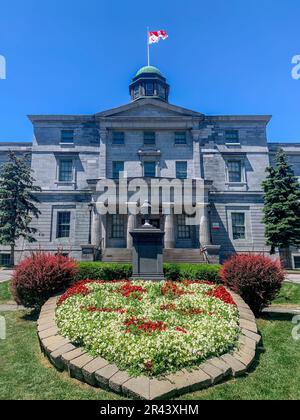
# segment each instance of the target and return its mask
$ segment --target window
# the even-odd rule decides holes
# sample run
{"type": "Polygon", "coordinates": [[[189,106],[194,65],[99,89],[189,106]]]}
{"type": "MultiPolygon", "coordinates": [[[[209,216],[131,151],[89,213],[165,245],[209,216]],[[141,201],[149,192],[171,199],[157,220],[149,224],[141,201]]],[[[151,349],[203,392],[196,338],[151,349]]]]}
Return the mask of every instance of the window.
{"type": "Polygon", "coordinates": [[[232,224],[233,240],[239,240],[244,239],[246,238],[245,219],[245,213],[232,213],[231,218],[232,216],[232,224]]]}
{"type": "Polygon", "coordinates": [[[300,269],[300,257],[298,256],[294,256],[294,268],[296,269],[300,269]]]}
{"type": "Polygon", "coordinates": [[[152,178],[156,177],[156,162],[144,162],[144,177],[147,177],[152,178]]]}
{"type": "Polygon", "coordinates": [[[228,181],[231,182],[235,183],[234,182],[238,183],[242,182],[242,162],[237,160],[231,160],[233,161],[228,161],[228,181]]]}
{"type": "Polygon", "coordinates": [[[113,164],[113,178],[117,178],[116,179],[120,177],[120,172],[124,172],[124,162],[122,161],[114,161],[113,164]]]}
{"type": "Polygon", "coordinates": [[[116,145],[124,145],[125,143],[125,133],[123,132],[122,132],[117,131],[113,132],[113,144],[116,145]]]}
{"type": "Polygon", "coordinates": [[[155,145],[156,141],[155,134],[155,132],[144,132],[144,145],[155,145]]]}
{"type": "Polygon", "coordinates": [[[186,134],[186,132],[176,132],[175,135],[175,145],[183,145],[187,143],[186,134]]]}
{"type": "Polygon", "coordinates": [[[73,160],[71,159],[61,159],[59,162],[59,181],[62,182],[69,182],[73,181],[73,160]]]}
{"type": "Polygon", "coordinates": [[[146,83],[145,90],[145,95],[148,96],[153,96],[154,94],[154,84],[152,83],[146,83]]]}
{"type": "Polygon", "coordinates": [[[9,266],[10,264],[10,254],[0,254],[0,266],[9,266]]]}
{"type": "Polygon", "coordinates": [[[112,227],[111,235],[113,239],[123,239],[124,237],[124,216],[122,215],[112,215],[112,224],[111,229],[112,227]]]}
{"type": "Polygon", "coordinates": [[[137,84],[134,88],[134,97],[135,99],[139,97],[140,90],[140,86],[138,85],[137,84]]]}
{"type": "Polygon", "coordinates": [[[70,143],[70,144],[74,143],[74,130],[62,130],[61,133],[61,143],[70,143]]]}
{"type": "Polygon", "coordinates": [[[70,234],[70,229],[71,213],[69,212],[58,212],[57,217],[57,238],[69,238],[70,234]]]}
{"type": "Polygon", "coordinates": [[[230,143],[239,144],[240,143],[239,136],[239,131],[237,130],[227,130],[225,133],[225,141],[226,143],[230,143]]]}
{"type": "Polygon", "coordinates": [[[186,216],[184,215],[179,215],[178,214],[177,219],[178,238],[179,239],[190,239],[191,236],[190,227],[189,225],[186,225],[186,216]]]}
{"type": "Polygon", "coordinates": [[[180,162],[176,162],[176,178],[181,179],[186,179],[187,177],[187,162],[186,162],[178,161],[180,162]]]}

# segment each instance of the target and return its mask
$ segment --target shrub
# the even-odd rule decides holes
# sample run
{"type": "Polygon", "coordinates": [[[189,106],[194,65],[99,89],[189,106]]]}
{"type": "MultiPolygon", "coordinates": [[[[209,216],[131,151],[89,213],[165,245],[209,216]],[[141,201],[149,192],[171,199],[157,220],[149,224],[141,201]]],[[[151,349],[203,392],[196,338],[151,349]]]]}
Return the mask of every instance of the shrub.
{"type": "Polygon", "coordinates": [[[86,280],[84,279],[98,280],[99,279],[108,281],[112,280],[116,280],[129,279],[132,275],[132,265],[130,264],[109,263],[93,262],[79,262],[78,265],[78,272],[76,276],[76,280],[86,280]]]}
{"type": "MultiPolygon", "coordinates": [[[[78,273],[75,281],[88,279],[95,280],[101,279],[104,280],[116,280],[129,279],[132,275],[132,265],[130,264],[107,263],[95,262],[82,262],[78,264],[78,273]]],[[[197,280],[205,280],[215,282],[219,282],[220,280],[219,275],[220,265],[196,264],[192,265],[188,264],[170,264],[166,263],[164,266],[164,273],[166,278],[173,281],[186,279],[197,280]]]]}
{"type": "Polygon", "coordinates": [[[255,314],[259,314],[263,309],[269,305],[279,292],[285,276],[283,270],[279,261],[275,261],[267,257],[260,255],[235,255],[225,262],[221,270],[221,278],[224,284],[240,295],[251,308],[255,314]]]}
{"type": "Polygon", "coordinates": [[[77,265],[75,261],[59,254],[55,255],[39,252],[31,254],[32,256],[22,261],[15,269],[12,279],[12,293],[17,303],[29,308],[39,309],[50,297],[57,293],[62,291],[71,284],[77,273],[77,265]]]}

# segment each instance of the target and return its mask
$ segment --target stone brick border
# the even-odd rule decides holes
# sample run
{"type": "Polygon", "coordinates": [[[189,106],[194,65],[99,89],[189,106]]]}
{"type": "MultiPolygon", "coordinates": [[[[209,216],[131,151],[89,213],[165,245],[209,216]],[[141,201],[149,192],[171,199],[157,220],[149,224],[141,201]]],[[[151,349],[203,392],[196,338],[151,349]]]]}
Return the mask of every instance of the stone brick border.
{"type": "Polygon", "coordinates": [[[235,293],[229,291],[237,304],[240,316],[240,323],[241,331],[238,348],[235,352],[226,354],[220,357],[211,358],[197,367],[190,370],[184,369],[176,373],[158,378],[149,378],[144,376],[136,377],[130,377],[127,372],[120,371],[117,366],[100,357],[93,358],[82,348],[75,346],[67,339],[59,335],[55,320],[55,312],[57,297],[49,299],[42,309],[38,321],[38,336],[42,352],[59,371],[67,370],[70,376],[93,386],[97,386],[120,393],[128,397],[148,400],[165,399],[181,395],[185,393],[200,390],[216,384],[221,381],[240,376],[246,373],[255,358],[256,350],[261,338],[258,332],[255,317],[247,304],[235,293]]]}

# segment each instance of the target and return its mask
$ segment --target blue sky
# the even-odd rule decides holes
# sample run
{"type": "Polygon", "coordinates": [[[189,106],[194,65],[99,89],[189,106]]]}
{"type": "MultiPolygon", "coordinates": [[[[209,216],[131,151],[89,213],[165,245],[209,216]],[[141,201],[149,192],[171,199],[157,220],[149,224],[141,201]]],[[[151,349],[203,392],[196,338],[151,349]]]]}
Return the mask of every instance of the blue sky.
{"type": "Polygon", "coordinates": [[[128,85],[136,70],[146,63],[146,26],[153,30],[166,29],[170,38],[152,47],[152,64],[158,66],[171,84],[170,102],[207,114],[272,114],[273,118],[268,131],[269,141],[300,141],[300,81],[291,78],[291,58],[300,52],[299,22],[300,10],[300,0],[162,0],[155,2],[104,0],[11,0],[0,3],[0,55],[5,56],[7,63],[7,80],[0,80],[0,141],[12,141],[31,140],[32,130],[27,114],[77,114],[94,113],[129,102],[128,85]]]}

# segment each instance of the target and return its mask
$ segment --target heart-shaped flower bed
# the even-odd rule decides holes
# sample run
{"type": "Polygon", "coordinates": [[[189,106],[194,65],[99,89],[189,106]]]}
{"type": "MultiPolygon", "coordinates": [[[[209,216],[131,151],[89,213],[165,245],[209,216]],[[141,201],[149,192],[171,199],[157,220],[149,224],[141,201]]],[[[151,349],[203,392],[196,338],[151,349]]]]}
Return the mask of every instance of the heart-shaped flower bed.
{"type": "Polygon", "coordinates": [[[128,371],[131,375],[142,375],[155,376],[176,371],[182,368],[192,367],[213,356],[219,356],[232,350],[237,344],[239,332],[239,319],[238,310],[231,296],[224,287],[205,282],[184,281],[179,283],[171,282],[113,281],[108,282],[87,280],[79,283],[71,288],[60,298],[56,312],[56,319],[60,334],[86,349],[92,356],[100,356],[117,365],[119,369],[128,371]]]}

